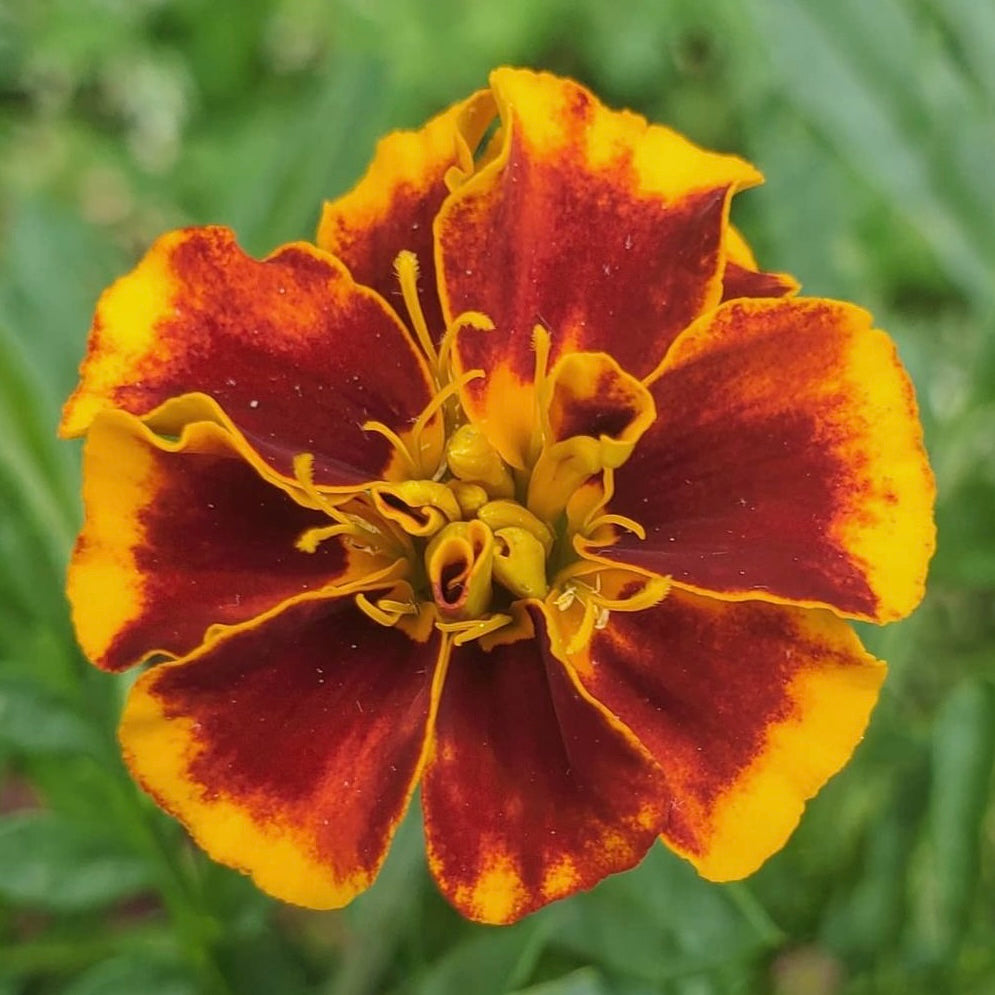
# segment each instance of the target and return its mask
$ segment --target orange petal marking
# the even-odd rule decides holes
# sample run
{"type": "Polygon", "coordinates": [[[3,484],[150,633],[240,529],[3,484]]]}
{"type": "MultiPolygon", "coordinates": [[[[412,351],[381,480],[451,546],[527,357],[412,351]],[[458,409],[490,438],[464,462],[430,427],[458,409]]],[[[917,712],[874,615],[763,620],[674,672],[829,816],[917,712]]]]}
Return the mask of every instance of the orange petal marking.
{"type": "Polygon", "coordinates": [[[426,734],[437,702],[445,661],[438,636],[419,644],[398,629],[377,626],[348,600],[311,599],[229,632],[186,659],[156,667],[142,676],[129,694],[119,732],[126,759],[135,777],[163,808],[178,817],[212,858],[251,874],[258,885],[274,897],[312,908],[339,908],[374,880],[422,768],[426,734]]]}
{"type": "Polygon", "coordinates": [[[805,802],[845,763],[860,740],[885,675],[885,666],[867,654],[848,625],[829,613],[754,602],[732,603],[697,596],[675,588],[660,605],[635,614],[613,614],[609,626],[594,632],[587,650],[570,658],[584,687],[634,732],[664,770],[674,796],[662,836],[669,845],[692,861],[703,875],[716,881],[746,877],[784,844],[800,818],[805,802]]]}
{"type": "MultiPolygon", "coordinates": [[[[341,262],[304,243],[285,246],[261,263],[245,255],[225,228],[174,231],[159,239],[134,271],[116,282],[100,299],[79,386],[66,405],[61,432],[71,436],[83,433],[99,411],[117,407],[142,418],[156,431],[176,435],[188,421],[214,420],[235,432],[245,456],[270,473],[293,479],[293,458],[301,452],[314,453],[314,481],[319,485],[346,490],[397,474],[397,458],[388,442],[361,427],[371,420],[401,429],[413,423],[434,394],[427,366],[393,311],[373,292],[354,283],[341,262]],[[375,360],[389,354],[390,363],[375,360]]],[[[436,424],[422,440],[441,457],[441,426],[436,424]]]]}
{"type": "Polygon", "coordinates": [[[934,546],[933,507],[935,488],[924,450],[913,389],[888,336],[872,328],[868,314],[858,308],[824,299],[733,300],[696,323],[678,340],[649,383],[659,414],[626,465],[616,473],[610,511],[638,520],[646,530],[645,541],[621,532],[604,557],[666,576],[685,587],[731,599],[748,598],[829,608],[847,616],[887,622],[910,613],[922,597],[927,565],[934,546]]]}

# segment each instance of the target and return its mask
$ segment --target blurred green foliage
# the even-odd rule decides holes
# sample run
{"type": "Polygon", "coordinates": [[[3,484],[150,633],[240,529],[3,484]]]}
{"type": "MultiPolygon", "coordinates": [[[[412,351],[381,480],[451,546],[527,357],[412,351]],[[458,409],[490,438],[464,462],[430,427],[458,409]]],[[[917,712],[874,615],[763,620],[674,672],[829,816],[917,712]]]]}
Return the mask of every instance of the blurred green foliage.
{"type": "Polygon", "coordinates": [[[995,395],[995,15],[977,0],[700,0],[505,0],[0,0],[0,995],[123,995],[527,992],[531,995],[985,993],[995,991],[995,813],[990,797],[995,727],[995,395]],[[53,437],[60,403],[72,386],[95,297],[162,229],[182,223],[227,223],[253,253],[312,233],[321,199],[344,191],[359,176],[379,134],[413,124],[478,86],[495,63],[539,65],[583,79],[612,104],[634,107],[708,146],[743,153],[766,172],[768,185],[739,199],[735,215],[768,268],[792,270],[811,293],[859,300],[894,336],[915,379],[939,486],[940,543],[926,603],[907,623],[861,633],[893,669],[868,735],[850,766],[813,802],[791,844],[745,884],[712,886],[660,847],[639,868],[505,930],[462,922],[427,881],[418,824],[406,822],[378,884],[346,911],[316,914],[277,905],[238,875],[210,863],[133,787],[117,757],[113,725],[127,681],[92,672],[75,648],[62,591],[63,566],[79,519],[77,450],[53,437]]]}

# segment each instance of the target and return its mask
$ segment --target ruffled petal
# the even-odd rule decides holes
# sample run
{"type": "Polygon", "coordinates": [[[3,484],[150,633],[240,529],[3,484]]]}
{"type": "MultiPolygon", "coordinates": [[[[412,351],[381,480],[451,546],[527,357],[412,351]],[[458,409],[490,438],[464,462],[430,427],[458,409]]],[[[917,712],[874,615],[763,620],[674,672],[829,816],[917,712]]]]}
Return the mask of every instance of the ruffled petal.
{"type": "MultiPolygon", "coordinates": [[[[470,417],[485,426],[502,420],[501,400],[509,389],[517,389],[520,409],[531,412],[533,330],[538,323],[550,331],[552,362],[564,351],[602,351],[612,354],[626,371],[643,377],[655,367],[676,335],[694,319],[717,304],[721,294],[723,236],[731,193],[761,181],[758,172],[738,158],[705,152],[673,132],[631,113],[608,110],[576,82],[521,70],[500,69],[490,79],[501,116],[503,143],[499,153],[445,201],[436,222],[438,272],[446,320],[468,311],[482,312],[494,322],[494,331],[462,330],[453,347],[462,370],[483,369],[489,377],[469,383],[462,399],[470,417]]],[[[504,444],[501,455],[514,465],[521,465],[524,441],[515,453],[504,444]]]]}
{"type": "MultiPolygon", "coordinates": [[[[118,281],[100,298],[78,388],[66,404],[61,431],[70,436],[83,433],[99,411],[115,407],[144,418],[155,430],[176,435],[189,421],[214,420],[236,432],[247,457],[269,471],[292,479],[294,457],[303,452],[313,453],[316,484],[349,489],[389,476],[398,457],[386,439],[361,427],[374,420],[400,431],[409,427],[433,395],[427,367],[398,319],[378,295],[354,283],[341,262],[305,243],[285,246],[262,262],[245,255],[226,228],[178,230],[160,238],[133,272],[118,281]]],[[[441,437],[427,440],[441,449],[441,437]]]]}
{"type": "Polygon", "coordinates": [[[89,658],[101,668],[119,671],[153,654],[183,655],[198,646],[211,626],[243,623],[287,600],[331,584],[350,585],[385,576],[394,559],[348,549],[335,537],[308,554],[294,545],[308,529],[329,525],[326,515],[301,506],[291,494],[267,482],[240,457],[226,432],[210,422],[191,425],[176,442],[159,438],[129,414],[113,411],[97,415],[84,448],[84,495],[86,518],[69,567],[68,592],[79,642],[89,658]]]}
{"type": "Polygon", "coordinates": [[[675,588],[660,605],[635,614],[612,613],[608,626],[595,632],[586,652],[572,659],[584,686],[635,733],[664,770],[674,797],[662,838],[711,880],[730,880],[748,875],[783,845],[799,821],[805,802],[845,763],[862,736],[887,668],[864,651],[848,625],[830,613],[752,602],[735,604],[698,596],[675,588]]]}
{"type": "Polygon", "coordinates": [[[474,151],[495,111],[490,92],[480,91],[442,112],[417,131],[397,131],[381,139],[366,174],[346,196],[325,203],[317,235],[318,245],[344,261],[357,281],[378,291],[388,302],[395,299],[397,288],[393,265],[401,250],[413,252],[418,259],[421,275],[419,297],[430,333],[437,342],[445,328],[438,297],[433,244],[433,220],[449,191],[446,181],[449,170],[472,171],[474,151]]]}
{"type": "Polygon", "coordinates": [[[846,616],[887,622],[910,613],[922,597],[927,566],[934,547],[933,507],[935,488],[924,450],[913,389],[888,336],[872,328],[867,313],[855,307],[827,300],[731,301],[697,323],[677,341],[649,385],[659,414],[626,465],[617,472],[610,510],[638,521],[646,531],[645,542],[627,531],[604,553],[609,559],[652,571],[693,589],[733,599],[750,598],[831,608],[846,616]]]}
{"type": "Polygon", "coordinates": [[[119,732],[126,759],[135,777],[162,807],[180,819],[212,858],[250,874],[262,889],[280,899],[316,909],[343,906],[374,880],[409,800],[422,764],[426,733],[437,692],[438,635],[418,644],[398,629],[372,623],[349,599],[299,602],[278,613],[222,635],[186,659],[153,668],[139,679],[129,695],[119,732]]]}
{"type": "Polygon", "coordinates": [[[476,641],[454,649],[423,780],[422,796],[429,863],[443,893],[465,916],[492,924],[514,921],[546,903],[594,885],[606,875],[635,865],[643,856],[658,833],[667,803],[661,772],[633,737],[579,688],[567,670],[549,653],[544,618],[537,609],[532,616],[536,637],[484,651],[476,641]]]}
{"type": "Polygon", "coordinates": [[[760,298],[776,298],[796,295],[800,287],[798,281],[788,274],[760,270],[752,251],[740,232],[730,224],[726,229],[725,253],[726,257],[723,278],[722,301],[743,297],[760,298]]]}

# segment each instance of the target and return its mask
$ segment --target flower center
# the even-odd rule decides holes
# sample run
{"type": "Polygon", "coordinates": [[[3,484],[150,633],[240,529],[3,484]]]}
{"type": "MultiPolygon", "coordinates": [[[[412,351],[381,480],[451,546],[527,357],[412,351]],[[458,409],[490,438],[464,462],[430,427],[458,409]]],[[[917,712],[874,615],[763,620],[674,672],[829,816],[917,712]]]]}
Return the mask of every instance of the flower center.
{"type": "Polygon", "coordinates": [[[464,422],[449,433],[442,464],[434,479],[413,479],[377,485],[370,489],[369,500],[378,517],[408,537],[411,569],[407,580],[416,610],[422,604],[433,604],[440,628],[469,638],[504,626],[512,620],[514,602],[528,598],[544,598],[550,590],[552,567],[563,556],[567,530],[534,514],[521,499],[528,493],[527,476],[514,473],[475,425],[464,422]]]}
{"type": "Polygon", "coordinates": [[[436,346],[428,332],[417,296],[417,262],[411,253],[401,253],[395,266],[413,329],[433,372],[437,392],[411,428],[400,434],[382,423],[368,422],[362,428],[385,436],[395,448],[397,475],[358,494],[334,497],[318,493],[310,478],[310,457],[302,454],[295,465],[298,480],[310,500],[329,514],[336,524],[309,531],[298,540],[299,549],[313,549],[324,539],[339,535],[356,553],[404,560],[407,565],[400,577],[373,570],[368,590],[394,582],[386,595],[356,594],[357,604],[379,623],[410,626],[416,638],[433,624],[460,643],[502,630],[501,639],[513,639],[522,621],[522,602],[549,597],[562,612],[583,601],[589,629],[604,624],[609,608],[591,563],[584,560],[583,544],[617,525],[641,534],[639,524],[604,512],[612,491],[614,470],[623,464],[656,414],[649,391],[605,353],[566,353],[548,368],[550,333],[540,324],[533,331],[535,366],[533,380],[516,390],[476,369],[456,379],[450,360],[457,334],[499,334],[485,315],[469,311],[455,320],[436,346]],[[468,383],[482,378],[484,391],[505,391],[497,400],[509,409],[526,401],[534,406],[530,438],[521,440],[524,465],[509,465],[489,438],[485,426],[471,421],[460,402],[468,383]],[[440,458],[439,430],[445,439],[440,458]]]}

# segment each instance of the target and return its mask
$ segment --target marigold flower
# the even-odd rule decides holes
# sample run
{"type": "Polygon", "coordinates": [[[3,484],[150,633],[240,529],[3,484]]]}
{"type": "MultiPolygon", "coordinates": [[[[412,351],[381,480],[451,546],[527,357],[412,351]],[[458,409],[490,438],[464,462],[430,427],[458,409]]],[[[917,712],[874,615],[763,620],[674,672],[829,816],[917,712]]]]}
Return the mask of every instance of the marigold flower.
{"type": "Polygon", "coordinates": [[[791,277],[762,271],[728,218],[730,197],[762,179],[745,161],[701,150],[670,130],[606,108],[575,82],[504,68],[481,90],[415,131],[388,135],[356,189],[324,208],[316,246],[296,242],[256,262],[220,227],[167,233],[99,302],[79,386],[64,410],[63,433],[85,436],[85,523],[70,566],[69,590],[81,646],[97,665],[112,671],[166,657],[139,677],[126,703],[120,737],[132,773],[214,858],[248,872],[271,895],[314,908],[340,907],[372,882],[419,782],[430,868],[445,896],[469,918],[506,923],[637,863],[658,837],[715,881],[746,876],[786,842],[808,798],[845,762],[862,735],[886,668],[864,651],[845,619],[885,622],[907,615],[920,600],[933,543],[933,489],[911,386],[889,339],[851,304],[799,297],[791,277]]]}

